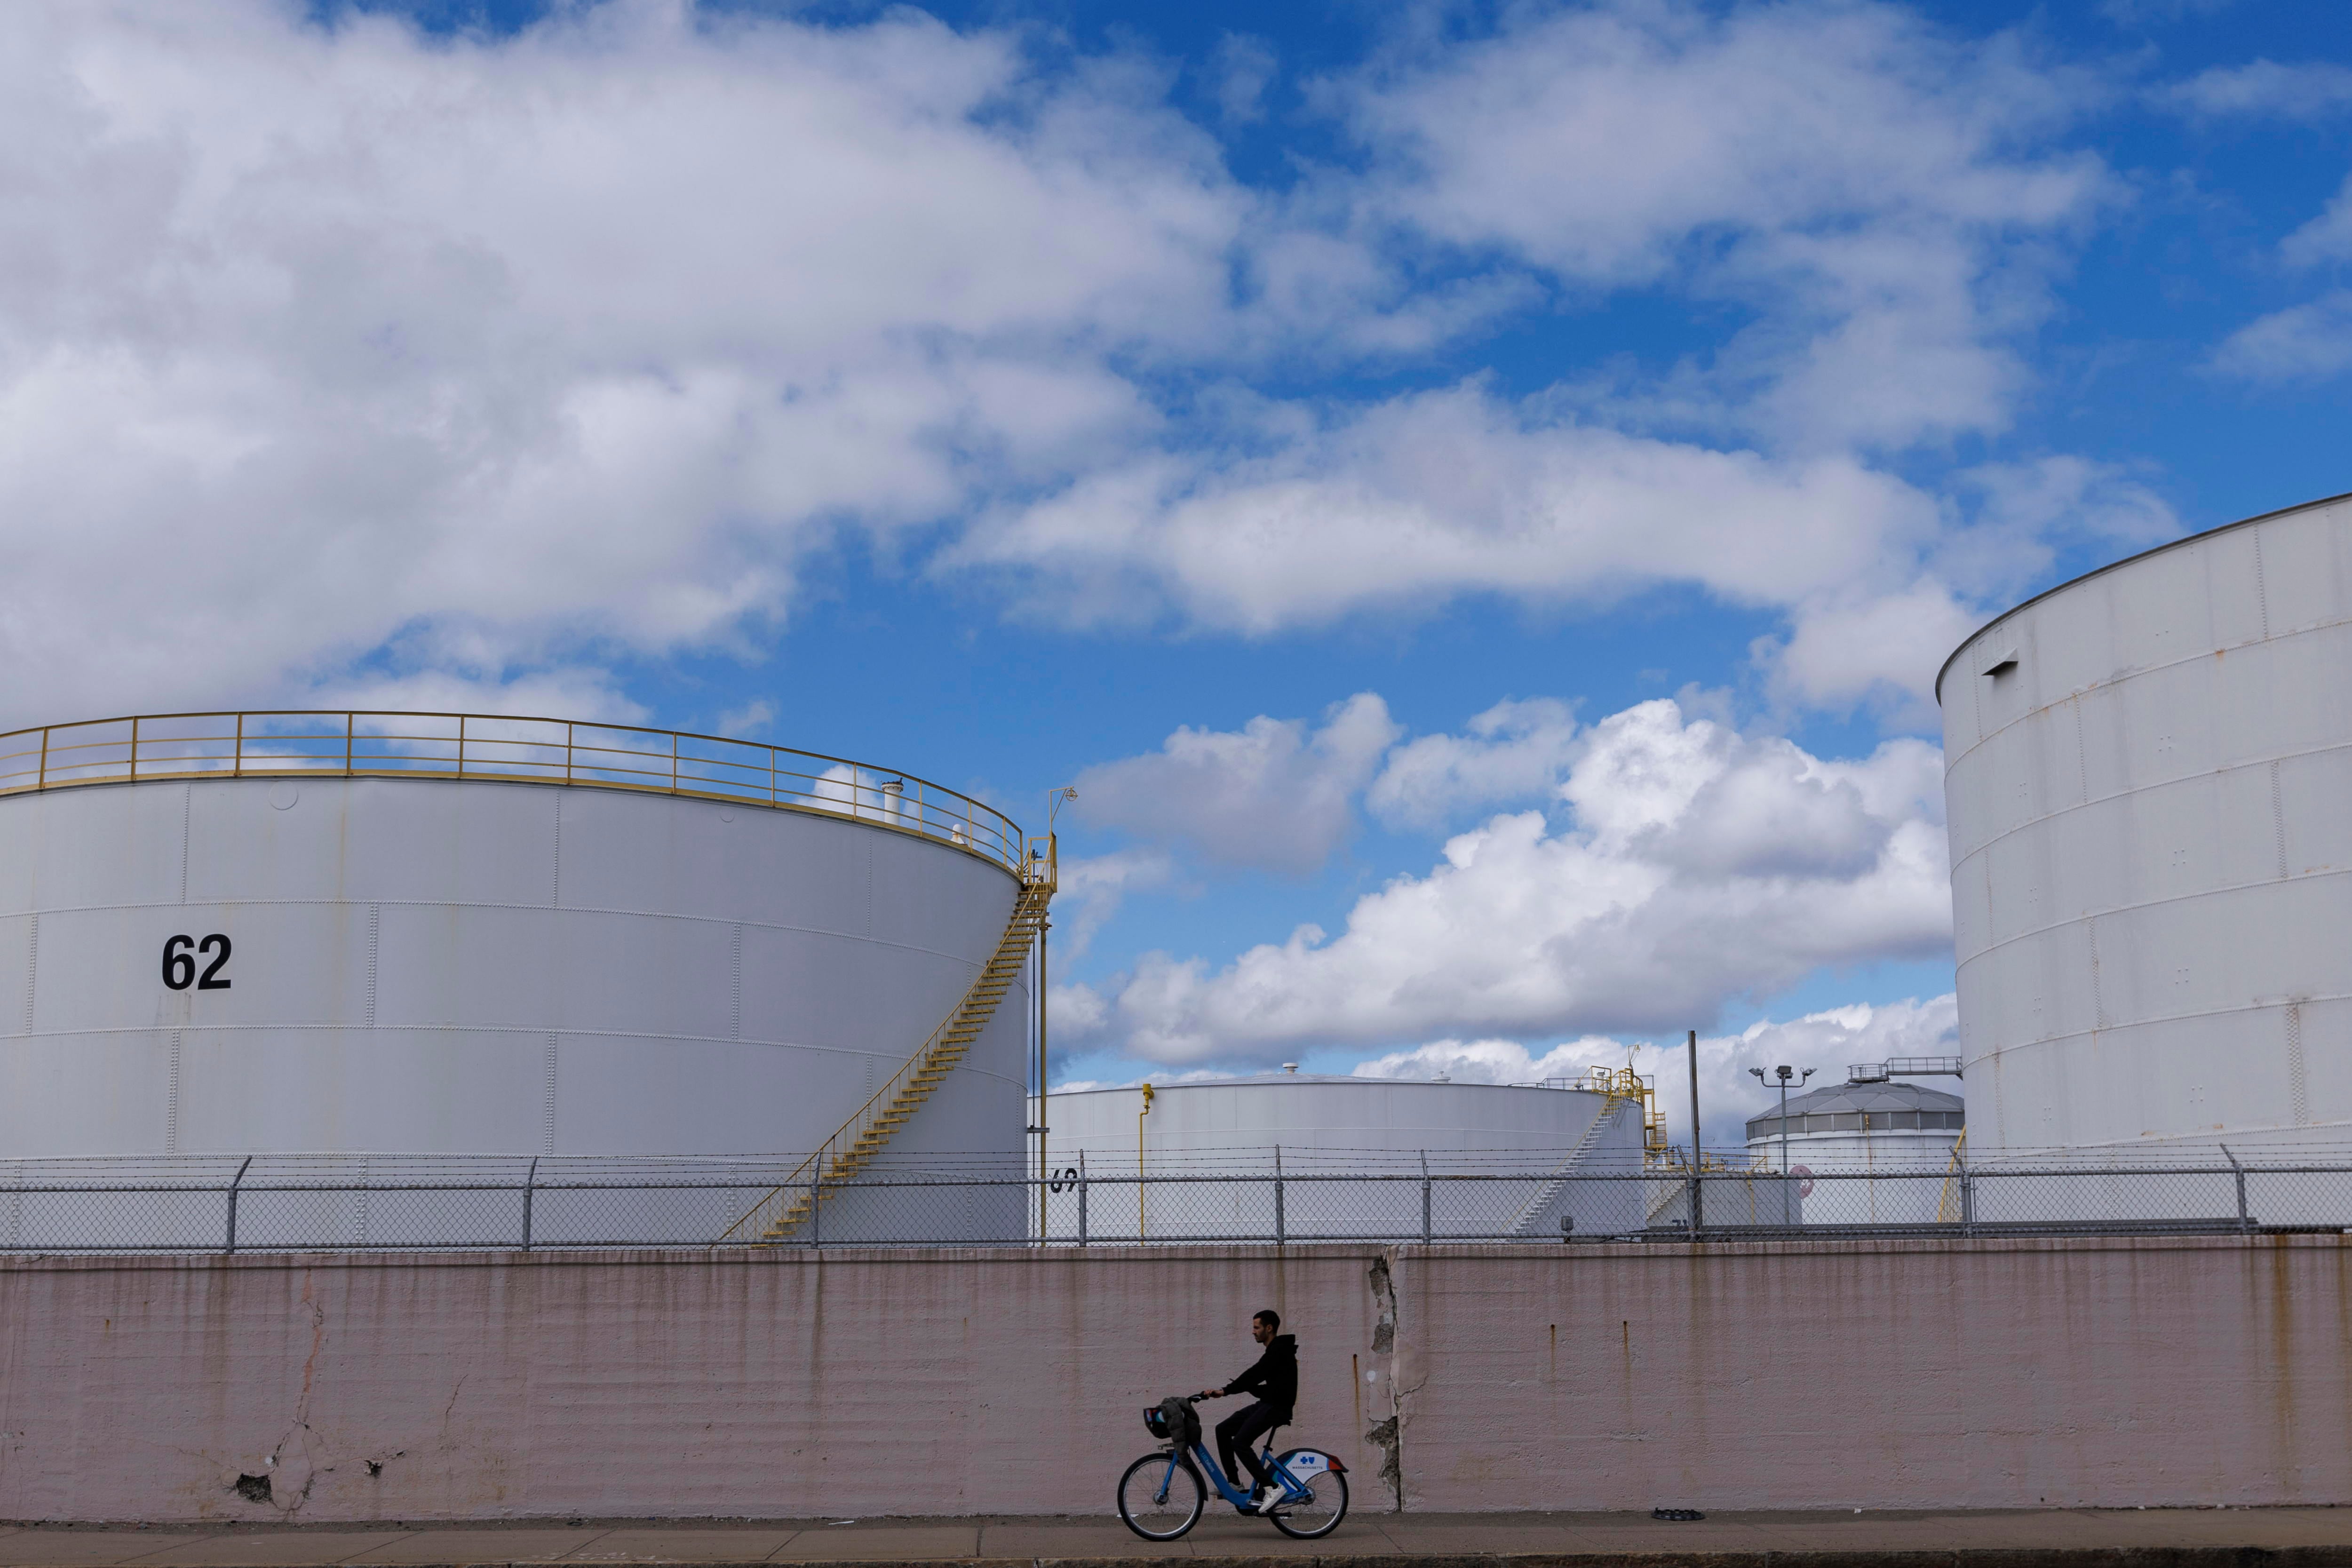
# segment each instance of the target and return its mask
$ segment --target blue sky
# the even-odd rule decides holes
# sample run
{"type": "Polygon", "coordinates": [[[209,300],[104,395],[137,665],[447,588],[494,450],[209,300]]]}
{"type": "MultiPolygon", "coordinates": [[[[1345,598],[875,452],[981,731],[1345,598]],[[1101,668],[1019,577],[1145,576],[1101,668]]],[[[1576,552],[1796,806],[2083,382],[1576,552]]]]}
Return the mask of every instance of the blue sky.
{"type": "Polygon", "coordinates": [[[0,626],[13,722],[205,706],[350,702],[623,718],[866,758],[971,789],[1034,825],[1048,788],[1070,782],[1055,994],[1060,1077],[1096,1082],[1270,1065],[1514,1079],[1625,1058],[1699,1028],[1715,1095],[1744,1099],[1749,1061],[1844,1061],[1949,1044],[1953,1015],[1932,674],[1981,618],[2065,576],[2180,533],[2352,488],[2342,434],[2352,362],[2352,12],[2317,0],[2116,0],[2060,5],[1602,0],[1546,5],[293,4],[11,6],[0,101],[0,544],[16,593],[0,626]]]}

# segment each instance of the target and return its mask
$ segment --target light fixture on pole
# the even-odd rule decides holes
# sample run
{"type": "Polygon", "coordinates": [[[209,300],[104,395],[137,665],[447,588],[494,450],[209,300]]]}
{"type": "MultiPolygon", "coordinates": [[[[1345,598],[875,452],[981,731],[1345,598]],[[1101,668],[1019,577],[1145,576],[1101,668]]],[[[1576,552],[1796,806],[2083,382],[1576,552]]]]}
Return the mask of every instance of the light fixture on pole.
{"type": "Polygon", "coordinates": [[[1773,1076],[1769,1079],[1763,1068],[1750,1068],[1748,1071],[1769,1088],[1777,1084],[1780,1098],[1780,1127],[1782,1156],[1784,1226],[1792,1224],[1790,1199],[1790,1171],[1787,1117],[1787,1099],[1792,1079],[1799,1088],[1816,1070],[1810,1068],[1802,1069],[1801,1077],[1791,1066],[1781,1064],[1773,1068],[1773,1076]]]}

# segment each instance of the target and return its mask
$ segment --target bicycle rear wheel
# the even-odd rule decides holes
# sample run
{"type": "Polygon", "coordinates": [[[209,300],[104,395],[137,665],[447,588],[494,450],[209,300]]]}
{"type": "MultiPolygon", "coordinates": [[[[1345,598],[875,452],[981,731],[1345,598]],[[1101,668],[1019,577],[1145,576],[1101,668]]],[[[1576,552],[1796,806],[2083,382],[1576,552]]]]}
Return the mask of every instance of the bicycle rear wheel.
{"type": "MultiPolygon", "coordinates": [[[[1345,1517],[1349,1500],[1346,1474],[1336,1470],[1323,1469],[1309,1476],[1296,1478],[1309,1490],[1307,1500],[1294,1502],[1277,1501],[1265,1515],[1277,1530],[1289,1537],[1305,1540],[1319,1539],[1334,1531],[1345,1517]]],[[[1276,1468],[1289,1474],[1288,1462],[1294,1455],[1309,1451],[1293,1450],[1276,1461],[1276,1468]]]]}
{"type": "Polygon", "coordinates": [[[1188,1457],[1177,1456],[1171,1469],[1171,1456],[1164,1450],[1141,1457],[1128,1468],[1118,1486],[1118,1510],[1129,1529],[1148,1541],[1169,1541],[1183,1536],[1200,1520],[1205,1501],[1206,1486],[1188,1457]]]}

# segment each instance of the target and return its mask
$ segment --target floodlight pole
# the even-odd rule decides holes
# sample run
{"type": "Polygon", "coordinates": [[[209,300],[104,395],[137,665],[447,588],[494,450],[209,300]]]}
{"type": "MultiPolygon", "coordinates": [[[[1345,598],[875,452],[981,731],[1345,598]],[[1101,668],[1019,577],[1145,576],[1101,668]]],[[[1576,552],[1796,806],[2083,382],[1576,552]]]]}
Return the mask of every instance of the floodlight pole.
{"type": "Polygon", "coordinates": [[[1689,1225],[1691,1237],[1696,1240],[1702,1229],[1701,1173],[1703,1163],[1698,1085],[1697,1037],[1695,1028],[1687,1035],[1693,1135],[1689,1225]]]}
{"type": "Polygon", "coordinates": [[[1797,1069],[1784,1063],[1774,1068],[1774,1076],[1769,1079],[1763,1068],[1750,1068],[1749,1072],[1769,1087],[1777,1083],[1780,1099],[1780,1129],[1782,1156],[1784,1227],[1793,1225],[1790,1196],[1789,1131],[1787,1125],[1787,1099],[1792,1078],[1800,1089],[1816,1069],[1809,1068],[1802,1069],[1801,1077],[1797,1076],[1797,1069]]]}

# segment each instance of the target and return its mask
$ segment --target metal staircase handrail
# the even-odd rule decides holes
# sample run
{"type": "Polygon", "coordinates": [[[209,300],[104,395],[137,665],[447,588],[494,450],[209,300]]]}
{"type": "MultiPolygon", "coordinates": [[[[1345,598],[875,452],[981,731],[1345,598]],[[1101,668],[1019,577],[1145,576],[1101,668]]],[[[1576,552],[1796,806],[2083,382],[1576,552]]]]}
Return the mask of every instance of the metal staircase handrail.
{"type": "MultiPolygon", "coordinates": [[[[788,1228],[794,1207],[806,1200],[821,1201],[827,1180],[836,1180],[846,1157],[912,1087],[917,1077],[933,1068],[951,1035],[972,1023],[969,1016],[1016,934],[1034,928],[1057,885],[1057,851],[1051,837],[1031,840],[1022,864],[1022,887],[1005,931],[995,952],[944,1020],[865,1102],[828,1138],[721,1234],[715,1245],[757,1241],[780,1227],[788,1228]]],[[[992,1016],[995,1004],[992,999],[984,1010],[992,1016]]],[[[851,1173],[866,1163],[858,1159],[851,1173]]]]}

